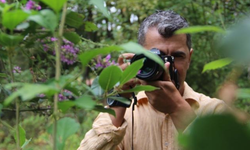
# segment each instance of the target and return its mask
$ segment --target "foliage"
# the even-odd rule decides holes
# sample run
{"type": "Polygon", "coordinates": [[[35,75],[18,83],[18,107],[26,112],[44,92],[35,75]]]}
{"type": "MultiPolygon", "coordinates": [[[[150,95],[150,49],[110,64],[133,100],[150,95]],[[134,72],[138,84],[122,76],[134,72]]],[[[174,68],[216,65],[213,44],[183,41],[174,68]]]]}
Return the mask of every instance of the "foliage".
{"type": "MultiPolygon", "coordinates": [[[[76,149],[77,145],[72,146],[68,143],[79,144],[87,130],[91,128],[91,123],[99,111],[107,112],[114,114],[112,110],[104,108],[104,99],[113,97],[118,93],[136,92],[145,90],[149,91],[157,89],[151,86],[138,86],[126,91],[121,90],[122,85],[135,76],[142,65],[143,59],[131,64],[126,70],[121,70],[114,61],[119,54],[124,52],[143,53],[163,66],[162,61],[131,40],[135,41],[139,25],[147,15],[158,9],[171,9],[184,16],[190,23],[191,27],[177,31],[177,33],[191,33],[193,37],[193,44],[194,52],[192,58],[192,63],[188,72],[187,81],[195,90],[211,96],[215,95],[217,87],[225,80],[225,76],[239,85],[239,100],[235,102],[237,107],[241,108],[246,112],[250,112],[249,106],[249,71],[245,70],[249,67],[249,63],[234,64],[242,58],[249,58],[249,44],[248,21],[244,22],[238,26],[231,28],[232,24],[239,22],[238,18],[242,18],[248,11],[250,2],[241,0],[236,1],[172,0],[168,1],[152,0],[120,0],[116,1],[92,0],[87,1],[73,0],[28,0],[9,0],[5,2],[0,0],[0,118],[0,127],[4,130],[0,132],[3,137],[0,148],[13,149],[25,148],[30,149],[40,149],[39,145],[43,145],[45,149],[76,149]],[[243,69],[238,76],[230,76],[231,67],[243,69]],[[218,40],[221,44],[214,42],[217,38],[224,39],[218,40]],[[216,45],[222,51],[217,51],[216,45]],[[239,48],[240,52],[235,50],[239,48]]],[[[235,134],[246,135],[237,130],[248,128],[227,116],[220,116],[212,118],[207,117],[200,121],[197,120],[197,127],[190,131],[190,140],[183,138],[186,143],[187,149],[195,149],[192,144],[199,145],[191,140],[200,134],[198,130],[208,126],[202,122],[210,121],[215,132],[217,129],[215,123],[218,119],[223,123],[236,125],[235,134]]],[[[123,98],[118,100],[127,103],[123,98]]],[[[211,133],[211,137],[216,136],[211,133]]]]}

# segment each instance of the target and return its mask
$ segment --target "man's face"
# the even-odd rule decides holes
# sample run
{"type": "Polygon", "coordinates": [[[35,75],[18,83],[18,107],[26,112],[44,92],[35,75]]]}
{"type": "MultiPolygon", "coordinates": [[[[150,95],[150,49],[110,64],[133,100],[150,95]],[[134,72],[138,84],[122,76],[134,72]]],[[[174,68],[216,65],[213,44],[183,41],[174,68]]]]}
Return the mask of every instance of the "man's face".
{"type": "Polygon", "coordinates": [[[183,94],[184,87],[184,83],[186,76],[186,74],[190,64],[192,52],[194,50],[189,50],[186,43],[186,36],[185,34],[175,35],[169,38],[165,38],[161,36],[158,32],[157,28],[153,27],[149,28],[145,36],[145,42],[143,46],[147,49],[149,50],[153,48],[156,48],[160,50],[166,54],[167,55],[169,55],[174,56],[175,60],[174,61],[175,67],[178,71],[179,75],[180,89],[181,94],[183,94]]]}

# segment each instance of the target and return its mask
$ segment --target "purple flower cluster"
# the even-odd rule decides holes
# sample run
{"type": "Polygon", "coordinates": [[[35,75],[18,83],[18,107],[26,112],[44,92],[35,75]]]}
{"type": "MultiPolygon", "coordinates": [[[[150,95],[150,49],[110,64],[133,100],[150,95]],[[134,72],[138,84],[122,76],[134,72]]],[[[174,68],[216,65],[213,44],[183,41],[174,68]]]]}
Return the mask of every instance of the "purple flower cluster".
{"type": "Polygon", "coordinates": [[[25,9],[30,10],[32,9],[39,10],[41,9],[41,6],[35,3],[34,1],[30,0],[26,3],[25,9]]]}
{"type": "Polygon", "coordinates": [[[71,92],[67,90],[63,90],[63,91],[62,95],[61,93],[57,96],[59,96],[59,101],[62,101],[67,100],[71,98],[72,98],[72,92],[71,92]]]}
{"type": "Polygon", "coordinates": [[[69,65],[71,65],[76,62],[77,56],[77,52],[78,54],[79,50],[77,47],[74,47],[74,44],[71,42],[67,40],[63,40],[63,41],[65,44],[61,46],[61,61],[67,63],[69,65]]]}
{"type": "Polygon", "coordinates": [[[105,68],[111,65],[117,65],[117,64],[113,59],[111,62],[110,58],[111,60],[111,55],[109,54],[104,58],[102,59],[101,55],[100,57],[99,55],[96,61],[95,67],[96,69],[105,68]]]}
{"type": "MultiPolygon", "coordinates": [[[[61,60],[62,62],[68,64],[66,65],[71,65],[76,62],[77,58],[77,54],[79,53],[79,49],[71,42],[65,39],[63,39],[63,45],[61,47],[61,56],[60,54],[61,60]]],[[[37,41],[41,43],[43,47],[43,50],[46,52],[50,51],[48,50],[55,48],[53,47],[52,47],[48,44],[45,43],[49,43],[57,41],[58,39],[54,37],[50,37],[46,39],[38,39],[37,41]]],[[[55,51],[53,49],[53,55],[55,55],[55,51]]]]}
{"type": "Polygon", "coordinates": [[[6,0],[0,0],[1,3],[6,3],[6,0]]]}
{"type": "Polygon", "coordinates": [[[21,72],[21,67],[17,66],[16,65],[13,69],[13,73],[21,73],[22,71],[21,72]]]}

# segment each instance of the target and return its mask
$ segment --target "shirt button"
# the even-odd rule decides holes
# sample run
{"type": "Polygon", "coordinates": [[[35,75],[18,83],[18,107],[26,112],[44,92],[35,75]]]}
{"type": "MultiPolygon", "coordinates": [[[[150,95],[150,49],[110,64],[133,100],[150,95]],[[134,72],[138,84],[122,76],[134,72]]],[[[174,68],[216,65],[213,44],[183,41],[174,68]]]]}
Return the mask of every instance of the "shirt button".
{"type": "Polygon", "coordinates": [[[168,145],[168,141],[167,143],[166,141],[164,145],[167,147],[168,145]]]}

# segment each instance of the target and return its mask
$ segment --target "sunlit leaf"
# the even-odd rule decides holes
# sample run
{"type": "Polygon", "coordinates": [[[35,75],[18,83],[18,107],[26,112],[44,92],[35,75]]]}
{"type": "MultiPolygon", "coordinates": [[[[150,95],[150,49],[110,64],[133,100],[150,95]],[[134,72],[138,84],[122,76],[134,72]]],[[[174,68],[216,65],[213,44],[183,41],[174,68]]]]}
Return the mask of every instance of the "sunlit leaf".
{"type": "Polygon", "coordinates": [[[145,60],[141,59],[137,61],[136,61],[127,67],[122,74],[120,81],[120,85],[122,85],[132,78],[134,78],[137,74],[139,70],[140,70],[143,65],[143,61],[145,60]]]}
{"type": "Polygon", "coordinates": [[[144,55],[152,60],[153,60],[161,66],[163,67],[161,68],[165,68],[164,63],[160,57],[154,54],[153,56],[151,51],[150,53],[150,51],[145,49],[140,45],[136,43],[132,42],[128,42],[130,43],[122,44],[121,47],[127,52],[137,54],[144,54],[144,55]]]}
{"type": "Polygon", "coordinates": [[[153,86],[147,85],[140,85],[136,86],[133,88],[132,89],[121,92],[118,93],[128,93],[133,92],[148,91],[153,91],[157,89],[160,89],[158,88],[153,86]]]}
{"type": "Polygon", "coordinates": [[[2,23],[3,25],[4,26],[9,29],[11,30],[15,29],[15,27],[21,23],[26,20],[29,15],[25,12],[22,10],[12,10],[14,11],[10,11],[3,13],[2,23]]]}
{"type": "Polygon", "coordinates": [[[99,55],[106,55],[112,53],[110,52],[119,51],[122,49],[118,46],[110,46],[108,47],[101,48],[95,49],[94,49],[81,53],[79,56],[80,61],[82,62],[83,66],[86,66],[89,62],[92,59],[99,55]]]}
{"type": "Polygon", "coordinates": [[[81,108],[89,110],[93,109],[95,107],[96,103],[97,102],[93,101],[92,97],[88,95],[84,95],[74,101],[75,105],[81,108]]]}
{"type": "Polygon", "coordinates": [[[41,84],[35,84],[23,83],[21,88],[14,92],[8,97],[4,100],[4,105],[6,105],[10,104],[13,100],[19,96],[21,97],[21,100],[26,101],[36,97],[40,94],[52,95],[59,92],[60,90],[55,88],[54,86],[45,85],[41,84]]]}
{"type": "MultiPolygon", "coordinates": [[[[21,146],[25,143],[26,137],[26,133],[24,129],[19,125],[19,136],[20,146],[21,146]]],[[[17,134],[15,131],[14,137],[17,142],[17,134]]]]}
{"type": "Polygon", "coordinates": [[[101,72],[101,73],[99,77],[99,83],[103,90],[107,91],[111,90],[114,86],[114,85],[118,83],[120,79],[122,74],[122,70],[117,66],[110,66],[106,68],[101,72]]]}
{"type": "Polygon", "coordinates": [[[58,102],[58,108],[64,113],[72,107],[76,105],[75,104],[73,101],[61,101],[63,102],[58,102]]]}
{"type": "Polygon", "coordinates": [[[26,138],[25,143],[20,147],[23,149],[29,144],[32,139],[31,137],[28,141],[26,138]]]}
{"type": "Polygon", "coordinates": [[[214,26],[190,26],[192,27],[182,28],[180,29],[175,32],[176,34],[180,34],[195,33],[207,31],[211,31],[216,32],[225,33],[225,29],[224,31],[222,28],[214,26]]]}
{"type": "Polygon", "coordinates": [[[91,90],[95,96],[103,96],[101,95],[105,92],[104,91],[101,87],[99,83],[99,76],[97,76],[93,81],[91,85],[91,90]]]}
{"type": "Polygon", "coordinates": [[[122,97],[118,97],[113,96],[109,97],[108,98],[116,100],[126,104],[130,104],[130,101],[126,98],[122,97]]]}
{"type": "Polygon", "coordinates": [[[238,98],[250,98],[250,89],[248,88],[240,88],[242,89],[238,89],[238,94],[237,92],[238,98]]]}
{"type": "Polygon", "coordinates": [[[225,58],[217,60],[216,60],[209,63],[204,66],[202,73],[203,73],[208,70],[212,70],[221,68],[231,63],[233,60],[229,58],[225,58]]]}
{"type": "Polygon", "coordinates": [[[62,8],[65,2],[67,2],[67,0],[40,0],[51,8],[56,12],[59,12],[62,8]]]}
{"type": "Polygon", "coordinates": [[[56,28],[58,24],[58,19],[54,12],[50,10],[46,9],[39,11],[39,14],[30,16],[28,19],[29,20],[33,21],[35,22],[43,27],[44,27],[48,29],[53,32],[56,28]]]}
{"type": "Polygon", "coordinates": [[[105,1],[103,0],[90,0],[89,3],[95,5],[100,12],[104,14],[103,15],[107,17],[108,18],[110,18],[110,15],[107,9],[107,7],[105,7],[105,1]]]}
{"type": "Polygon", "coordinates": [[[98,30],[98,28],[94,23],[87,21],[85,22],[84,23],[85,27],[85,31],[90,32],[98,30]]]}
{"type": "Polygon", "coordinates": [[[70,26],[75,28],[79,28],[84,22],[83,19],[84,21],[84,16],[81,14],[71,11],[66,15],[66,18],[65,23],[70,26]]]}
{"type": "MultiPolygon", "coordinates": [[[[76,133],[79,129],[80,128],[80,124],[73,119],[68,117],[67,117],[60,119],[57,123],[57,136],[56,134],[57,140],[57,149],[62,150],[63,150],[67,139],[72,135],[76,133]]],[[[52,125],[48,128],[48,131],[51,135],[53,132],[53,125],[52,125]]]]}

